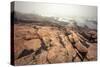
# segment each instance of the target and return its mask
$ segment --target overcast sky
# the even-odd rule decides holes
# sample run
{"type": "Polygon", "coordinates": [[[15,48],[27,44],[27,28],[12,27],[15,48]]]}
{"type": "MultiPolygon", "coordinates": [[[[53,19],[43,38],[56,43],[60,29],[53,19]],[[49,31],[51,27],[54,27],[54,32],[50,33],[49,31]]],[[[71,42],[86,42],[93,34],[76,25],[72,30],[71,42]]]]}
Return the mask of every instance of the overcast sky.
{"type": "Polygon", "coordinates": [[[75,17],[79,16],[80,17],[84,17],[97,18],[97,7],[95,6],[84,6],[80,5],[82,6],[78,5],[74,5],[60,4],[55,4],[45,3],[41,3],[27,2],[17,2],[19,1],[15,2],[15,11],[21,12],[24,13],[31,13],[38,14],[44,16],[51,16],[62,17],[66,17],[70,16],[71,17],[75,17]]]}

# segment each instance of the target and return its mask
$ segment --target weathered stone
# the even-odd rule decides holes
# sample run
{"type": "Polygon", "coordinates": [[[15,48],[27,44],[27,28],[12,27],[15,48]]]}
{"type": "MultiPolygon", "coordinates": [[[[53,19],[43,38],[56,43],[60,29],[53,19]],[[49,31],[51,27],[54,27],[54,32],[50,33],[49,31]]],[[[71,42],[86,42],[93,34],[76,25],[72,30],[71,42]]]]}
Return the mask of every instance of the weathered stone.
{"type": "Polygon", "coordinates": [[[97,52],[97,47],[95,43],[93,44],[91,43],[90,47],[88,49],[87,58],[89,61],[93,60],[97,60],[97,54],[96,50],[97,52]]]}
{"type": "Polygon", "coordinates": [[[25,40],[24,44],[27,49],[33,49],[34,51],[38,50],[41,46],[41,42],[40,39],[34,39],[26,41],[25,40]]]}
{"type": "Polygon", "coordinates": [[[68,60],[67,53],[67,52],[64,48],[56,47],[57,46],[53,47],[48,51],[48,57],[47,55],[49,63],[59,63],[66,62],[68,60]]]}
{"type": "Polygon", "coordinates": [[[84,35],[80,34],[79,35],[79,31],[77,32],[78,28],[77,30],[73,29],[69,29],[68,26],[66,29],[68,29],[67,31],[62,29],[57,28],[59,27],[45,26],[41,26],[34,28],[36,27],[26,26],[22,25],[22,26],[15,25],[14,30],[14,49],[15,65],[19,65],[34,64],[40,64],[55,63],[72,62],[88,61],[93,60],[97,60],[96,45],[97,40],[97,36],[96,33],[98,32],[91,32],[95,34],[92,34],[93,42],[89,41],[88,37],[92,37],[90,35],[91,31],[90,33],[85,32],[84,35]],[[85,44],[88,44],[89,45],[88,49],[85,44]],[[43,47],[49,48],[45,50],[43,47]],[[19,59],[18,56],[19,56],[21,55],[21,56],[19,59]],[[86,43],[83,43],[84,42],[86,43]]]}
{"type": "Polygon", "coordinates": [[[44,64],[48,63],[47,58],[47,51],[42,50],[40,54],[36,56],[36,60],[35,58],[36,64],[44,64]]]}

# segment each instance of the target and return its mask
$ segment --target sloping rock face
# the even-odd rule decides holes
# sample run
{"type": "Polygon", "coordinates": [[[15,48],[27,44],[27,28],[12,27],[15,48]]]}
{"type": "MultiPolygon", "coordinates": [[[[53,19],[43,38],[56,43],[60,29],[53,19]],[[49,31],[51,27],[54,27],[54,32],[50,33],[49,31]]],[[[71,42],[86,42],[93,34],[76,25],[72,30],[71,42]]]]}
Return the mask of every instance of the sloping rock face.
{"type": "Polygon", "coordinates": [[[86,31],[84,34],[80,34],[75,30],[70,29],[70,31],[67,27],[66,29],[68,30],[62,30],[56,27],[48,26],[35,26],[21,25],[15,24],[14,27],[14,58],[15,62],[14,60],[15,65],[19,65],[36,64],[47,64],[58,63],[73,62],[88,61],[92,61],[97,60],[97,44],[96,46],[97,42],[97,36],[95,31],[90,31],[86,33],[86,31]],[[94,38],[92,39],[90,41],[90,38],[94,38]],[[86,37],[87,35],[87,39],[86,37]]]}

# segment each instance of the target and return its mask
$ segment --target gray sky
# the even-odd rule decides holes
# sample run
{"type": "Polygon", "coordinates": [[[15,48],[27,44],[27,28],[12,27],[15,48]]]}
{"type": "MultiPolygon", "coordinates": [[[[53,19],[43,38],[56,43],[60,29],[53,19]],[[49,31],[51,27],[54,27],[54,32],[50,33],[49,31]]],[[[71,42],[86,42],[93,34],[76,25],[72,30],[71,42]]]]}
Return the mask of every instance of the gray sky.
{"type": "Polygon", "coordinates": [[[78,17],[76,16],[83,17],[88,17],[97,19],[97,7],[95,6],[89,6],[75,5],[60,4],[55,4],[41,3],[27,2],[21,2],[17,1],[16,3],[15,1],[15,11],[21,12],[24,13],[31,13],[38,14],[44,16],[49,16],[64,17],[69,17],[67,16],[74,17],[78,17]]]}

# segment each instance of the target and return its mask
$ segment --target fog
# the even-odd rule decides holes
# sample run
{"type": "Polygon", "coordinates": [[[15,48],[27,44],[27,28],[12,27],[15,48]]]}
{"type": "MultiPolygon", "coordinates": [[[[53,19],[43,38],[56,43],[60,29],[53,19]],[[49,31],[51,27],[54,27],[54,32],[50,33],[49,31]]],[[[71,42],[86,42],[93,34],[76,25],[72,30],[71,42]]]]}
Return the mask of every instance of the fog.
{"type": "Polygon", "coordinates": [[[87,18],[97,19],[97,7],[95,6],[89,6],[77,5],[73,5],[61,4],[57,4],[43,3],[38,3],[30,2],[16,1],[15,4],[15,9],[13,10],[23,13],[27,13],[38,14],[39,15],[51,17],[51,16],[55,17],[59,17],[63,18],[70,17],[74,18],[78,17],[82,17],[87,18]]]}
{"type": "MultiPolygon", "coordinates": [[[[76,21],[79,26],[85,26],[85,25],[89,27],[90,28],[96,29],[97,27],[97,8],[96,6],[92,6],[78,5],[61,4],[47,3],[43,3],[29,2],[20,1],[16,1],[14,7],[14,11],[27,14],[34,14],[48,17],[52,17],[57,20],[59,21],[63,21],[66,22],[71,23],[70,20],[72,20],[76,21]]],[[[33,21],[33,17],[29,17],[28,15],[28,19],[32,19],[33,21]]]]}

